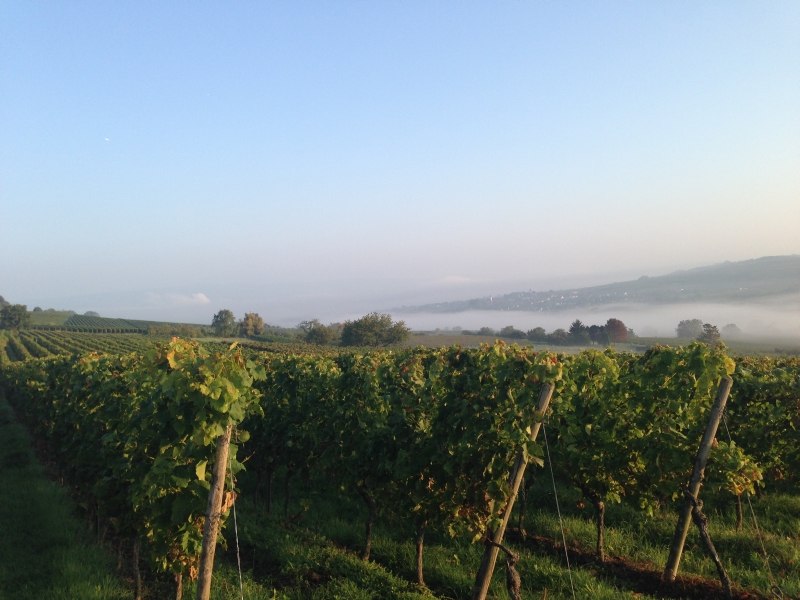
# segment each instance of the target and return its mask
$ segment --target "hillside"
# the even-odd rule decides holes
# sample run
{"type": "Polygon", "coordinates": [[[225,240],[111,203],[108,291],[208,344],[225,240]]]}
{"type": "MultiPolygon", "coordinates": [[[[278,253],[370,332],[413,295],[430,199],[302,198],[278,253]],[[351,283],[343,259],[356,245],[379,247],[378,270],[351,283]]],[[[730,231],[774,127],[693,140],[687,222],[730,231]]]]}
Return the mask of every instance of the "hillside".
{"type": "Polygon", "coordinates": [[[650,277],[644,276],[635,280],[582,288],[542,291],[513,292],[505,295],[422,305],[402,307],[396,310],[403,313],[424,312],[456,312],[476,310],[551,311],[614,304],[668,304],[701,302],[730,304],[764,300],[800,293],[800,255],[787,255],[725,263],[676,272],[664,276],[650,277]]]}
{"type": "Polygon", "coordinates": [[[61,311],[45,310],[30,312],[30,323],[33,328],[44,329],[48,328],[80,331],[142,333],[146,333],[153,328],[173,328],[187,327],[200,328],[200,325],[166,322],[103,317],[96,315],[81,315],[71,311],[61,311]]]}

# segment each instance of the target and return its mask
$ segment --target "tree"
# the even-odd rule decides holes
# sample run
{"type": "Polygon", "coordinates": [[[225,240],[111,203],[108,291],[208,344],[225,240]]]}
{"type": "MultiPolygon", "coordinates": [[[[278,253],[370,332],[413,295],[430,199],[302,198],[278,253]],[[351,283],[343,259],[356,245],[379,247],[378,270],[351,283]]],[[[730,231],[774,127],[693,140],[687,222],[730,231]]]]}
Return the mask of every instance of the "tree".
{"type": "Polygon", "coordinates": [[[7,301],[1,296],[0,297],[0,308],[2,308],[10,305],[11,304],[7,301]]]}
{"type": "Polygon", "coordinates": [[[536,327],[527,331],[527,339],[534,341],[547,341],[547,335],[545,329],[541,327],[536,327]]]}
{"type": "Polygon", "coordinates": [[[742,337],[743,333],[742,330],[735,324],[731,323],[724,326],[721,331],[721,335],[726,338],[736,339],[742,337]]]}
{"type": "Polygon", "coordinates": [[[547,335],[547,341],[554,344],[562,345],[566,345],[569,340],[569,335],[567,331],[562,328],[558,328],[551,333],[547,335]]]}
{"type": "Polygon", "coordinates": [[[25,305],[18,304],[12,305],[8,304],[0,310],[0,329],[11,329],[16,330],[24,328],[28,326],[30,322],[30,316],[25,305]]]}
{"type": "Polygon", "coordinates": [[[588,328],[577,318],[570,326],[569,331],[570,340],[572,343],[581,345],[586,344],[590,341],[589,332],[588,328]]]}
{"type": "Polygon", "coordinates": [[[337,327],[333,325],[326,326],[321,323],[317,318],[309,321],[304,321],[299,324],[299,328],[304,332],[304,338],[306,342],[319,345],[326,345],[334,342],[338,335],[337,327]]]}
{"type": "Polygon", "coordinates": [[[692,319],[688,320],[684,320],[680,321],[676,329],[677,337],[683,339],[697,339],[703,332],[703,321],[699,319],[692,319]]]}
{"type": "Polygon", "coordinates": [[[610,342],[614,343],[625,342],[629,336],[629,330],[621,320],[614,318],[609,318],[604,326],[610,342]]]}
{"type": "Polygon", "coordinates": [[[237,334],[237,324],[233,313],[227,309],[223,309],[214,315],[211,326],[216,336],[232,336],[237,334]]]}
{"type": "Polygon", "coordinates": [[[502,328],[499,333],[499,337],[505,337],[515,339],[524,339],[526,336],[525,332],[515,328],[511,325],[502,328]]]}
{"type": "Polygon", "coordinates": [[[241,334],[247,337],[250,337],[264,333],[265,325],[263,320],[258,313],[246,313],[239,326],[241,334]]]}
{"type": "Polygon", "coordinates": [[[86,311],[84,314],[84,316],[96,317],[100,317],[99,313],[95,311],[86,311]]]}
{"type": "Polygon", "coordinates": [[[711,345],[714,345],[720,342],[720,334],[717,327],[706,322],[703,326],[703,331],[697,338],[698,341],[711,345]]]}
{"type": "Polygon", "coordinates": [[[403,341],[408,337],[409,330],[403,321],[393,322],[390,315],[374,312],[354,321],[346,321],[342,329],[341,344],[345,346],[384,346],[403,341]]]}
{"type": "Polygon", "coordinates": [[[591,341],[597,344],[608,345],[610,341],[608,334],[604,326],[596,325],[591,325],[588,329],[588,334],[591,341]]]}

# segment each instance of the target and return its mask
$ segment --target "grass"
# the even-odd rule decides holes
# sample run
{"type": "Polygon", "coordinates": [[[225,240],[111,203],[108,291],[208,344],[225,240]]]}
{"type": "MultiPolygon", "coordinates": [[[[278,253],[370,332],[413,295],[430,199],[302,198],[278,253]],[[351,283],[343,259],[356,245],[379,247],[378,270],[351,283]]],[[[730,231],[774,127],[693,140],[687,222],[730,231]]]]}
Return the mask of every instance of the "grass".
{"type": "MultiPolygon", "coordinates": [[[[426,535],[425,576],[428,590],[415,586],[415,551],[408,525],[380,520],[375,531],[371,560],[367,563],[358,558],[363,542],[363,509],[360,503],[323,488],[295,490],[299,498],[291,503],[290,514],[305,506],[306,510],[289,526],[277,514],[265,515],[263,508],[244,494],[239,506],[239,526],[245,571],[245,598],[344,598],[455,599],[469,597],[483,549],[480,545],[430,532],[426,535]]],[[[523,581],[522,598],[564,600],[574,598],[603,600],[661,598],[660,594],[641,591],[641,581],[604,572],[598,565],[584,562],[568,571],[561,552],[534,551],[510,544],[521,555],[517,567],[523,581]]],[[[800,542],[800,498],[786,495],[764,496],[753,502],[770,556],[772,572],[785,597],[800,597],[800,542]]],[[[649,564],[657,574],[665,565],[676,517],[670,509],[649,518],[625,505],[608,507],[607,552],[633,562],[649,564]]],[[[711,513],[711,534],[732,578],[738,585],[766,594],[772,584],[760,553],[760,545],[750,525],[738,533],[732,508],[725,506],[711,513]]],[[[595,529],[589,510],[578,510],[575,493],[565,490],[559,492],[566,507],[564,525],[569,546],[577,546],[590,555],[595,543],[595,529]]],[[[527,530],[560,540],[560,526],[548,503],[547,493],[534,487],[534,495],[540,503],[528,512],[527,530]]],[[[704,577],[714,585],[718,574],[699,544],[697,533],[691,530],[680,574],[704,577]]],[[[238,578],[229,577],[234,571],[222,565],[214,576],[219,592],[214,598],[238,598],[238,578]]],[[[489,598],[506,600],[503,560],[499,561],[489,598]]],[[[228,565],[233,564],[233,539],[229,530],[228,565]]],[[[280,494],[276,494],[274,506],[281,506],[280,494]]]]}
{"type": "Polygon", "coordinates": [[[44,311],[29,311],[31,325],[48,326],[61,326],[75,313],[71,311],[42,310],[44,311]]]}
{"type": "MultiPolygon", "coordinates": [[[[290,514],[303,502],[308,508],[294,525],[285,525],[277,514],[265,515],[263,507],[245,498],[239,505],[239,532],[247,548],[245,568],[256,579],[259,572],[267,574],[264,580],[291,597],[301,588],[306,593],[298,597],[327,598],[328,585],[345,571],[352,585],[359,585],[368,596],[352,595],[329,596],[343,598],[429,598],[456,599],[469,597],[483,552],[482,545],[438,535],[435,531],[426,534],[425,557],[425,578],[428,590],[415,586],[415,552],[412,533],[408,527],[394,523],[378,522],[373,540],[371,560],[366,563],[358,558],[363,542],[363,509],[358,501],[352,501],[324,490],[318,491],[306,489],[299,504],[292,503],[290,514]]],[[[523,583],[523,598],[534,599],[545,597],[556,600],[573,598],[569,572],[565,569],[563,557],[531,553],[522,550],[518,567],[523,583]]],[[[596,598],[602,600],[652,597],[639,595],[597,577],[588,569],[572,569],[572,580],[577,598],[596,598]]],[[[499,560],[489,598],[507,600],[504,562],[499,560]]],[[[281,498],[276,494],[273,506],[281,506],[281,498]]]]}
{"type": "Polygon", "coordinates": [[[0,537],[0,600],[72,600],[76,599],[99,600],[130,599],[132,590],[115,576],[111,557],[101,548],[92,543],[85,526],[75,514],[75,505],[64,491],[49,480],[35,460],[27,434],[16,421],[4,398],[0,397],[0,467],[0,527],[3,533],[0,537]]]}
{"type": "MultiPolygon", "coordinates": [[[[239,528],[245,549],[243,562],[249,577],[282,598],[431,598],[453,599],[469,597],[482,552],[482,546],[432,532],[426,533],[425,578],[429,591],[416,587],[413,536],[408,525],[380,520],[374,532],[371,562],[365,563],[357,558],[363,543],[363,509],[361,503],[324,488],[294,489],[289,514],[307,507],[289,526],[276,514],[269,515],[244,492],[239,507],[239,528]]],[[[521,554],[517,567],[523,581],[523,598],[573,599],[579,599],[660,598],[658,578],[666,560],[677,516],[668,508],[649,519],[630,506],[609,506],[607,514],[607,551],[611,557],[624,557],[624,563],[650,572],[644,578],[635,570],[613,571],[585,558],[593,553],[596,532],[590,509],[578,509],[574,490],[559,490],[568,547],[581,549],[583,560],[574,555],[571,572],[566,571],[563,551],[511,542],[512,548],[521,554]]],[[[754,499],[754,505],[770,556],[772,575],[786,597],[800,597],[800,538],[800,497],[775,494],[754,499]]],[[[732,503],[722,504],[718,510],[709,498],[706,511],[711,520],[711,535],[734,583],[766,597],[772,583],[761,554],[760,544],[750,524],[737,533],[732,503]]],[[[560,541],[560,524],[552,509],[552,491],[532,486],[526,525],[529,533],[560,541]]],[[[692,585],[715,587],[718,575],[701,547],[696,530],[691,530],[679,574],[692,585]]],[[[506,600],[503,559],[499,561],[489,598],[506,600]]],[[[700,586],[688,598],[704,597],[700,586]]],[[[283,506],[277,490],[273,506],[283,506]]]]}
{"type": "MultiPolygon", "coordinates": [[[[239,531],[242,562],[247,584],[254,587],[244,598],[268,598],[273,597],[293,599],[376,598],[395,598],[405,600],[430,600],[433,596],[376,562],[364,562],[354,553],[309,528],[284,525],[281,519],[264,514],[251,502],[241,502],[239,506],[239,531]]],[[[212,594],[214,598],[238,598],[238,574],[232,565],[236,564],[235,541],[229,538],[229,546],[223,563],[215,570],[214,586],[218,593],[212,594]]],[[[233,538],[230,530],[225,537],[233,538]]]]}
{"type": "MultiPolygon", "coordinates": [[[[786,597],[800,597],[800,497],[783,494],[765,494],[752,500],[756,521],[752,518],[746,505],[745,522],[740,532],[736,530],[733,502],[707,495],[704,511],[709,518],[710,535],[732,581],[742,587],[767,594],[773,583],[777,583],[786,597]],[[769,570],[765,565],[761,544],[762,538],[769,557],[769,570]]],[[[677,511],[667,506],[650,519],[627,505],[612,505],[607,507],[606,522],[606,550],[610,555],[652,565],[656,571],[664,568],[677,519],[677,511]]],[[[568,544],[590,552],[595,548],[596,532],[591,509],[579,510],[576,505],[577,496],[573,490],[559,490],[568,544]]],[[[717,580],[717,572],[700,541],[696,527],[691,527],[678,574],[700,576],[713,580],[717,580]]],[[[526,522],[527,531],[553,538],[560,538],[560,525],[550,506],[546,505],[532,511],[526,522]]],[[[552,498],[552,491],[533,487],[540,496],[552,498]]]]}

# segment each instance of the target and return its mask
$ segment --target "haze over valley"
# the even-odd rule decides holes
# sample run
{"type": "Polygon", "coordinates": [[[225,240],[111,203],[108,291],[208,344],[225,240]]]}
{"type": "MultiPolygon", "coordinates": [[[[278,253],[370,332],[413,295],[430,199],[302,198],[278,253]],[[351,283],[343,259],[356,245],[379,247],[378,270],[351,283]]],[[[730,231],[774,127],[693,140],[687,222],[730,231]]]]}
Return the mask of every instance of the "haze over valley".
{"type": "MultiPolygon", "coordinates": [[[[383,294],[330,294],[320,303],[320,295],[307,292],[283,297],[272,295],[266,322],[291,329],[303,321],[318,319],[324,323],[340,323],[358,318],[369,312],[390,313],[416,331],[475,331],[486,326],[496,331],[508,326],[524,331],[540,327],[549,332],[567,328],[576,318],[587,325],[604,323],[611,318],[620,319],[640,337],[674,337],[679,321],[695,319],[723,328],[735,324],[740,339],[800,341],[800,254],[729,262],[678,271],[658,276],[641,276],[631,280],[580,287],[576,286],[538,291],[511,292],[431,303],[424,301],[441,297],[442,289],[384,290],[383,294]],[[421,304],[393,305],[399,301],[417,301],[421,304]]],[[[56,306],[82,313],[86,311],[98,312],[107,317],[206,324],[211,321],[201,315],[209,308],[231,308],[238,316],[249,311],[246,301],[232,290],[210,286],[219,305],[203,293],[176,295],[150,293],[144,300],[144,307],[137,306],[137,294],[111,294],[72,298],[56,306]],[[166,312],[161,304],[166,301],[174,306],[166,312]]],[[[54,306],[34,299],[28,308],[54,306]]],[[[252,288],[244,297],[256,295],[252,288]]]]}
{"type": "Polygon", "coordinates": [[[401,307],[393,311],[415,329],[455,328],[473,329],[485,326],[496,328],[511,325],[523,330],[541,327],[546,329],[567,328],[572,320],[579,319],[585,323],[603,323],[610,318],[619,318],[641,336],[674,336],[677,323],[685,319],[698,319],[721,327],[735,323],[745,336],[800,338],[800,254],[732,262],[679,271],[656,277],[642,276],[634,280],[601,285],[541,291],[514,292],[471,299],[401,307]]]}

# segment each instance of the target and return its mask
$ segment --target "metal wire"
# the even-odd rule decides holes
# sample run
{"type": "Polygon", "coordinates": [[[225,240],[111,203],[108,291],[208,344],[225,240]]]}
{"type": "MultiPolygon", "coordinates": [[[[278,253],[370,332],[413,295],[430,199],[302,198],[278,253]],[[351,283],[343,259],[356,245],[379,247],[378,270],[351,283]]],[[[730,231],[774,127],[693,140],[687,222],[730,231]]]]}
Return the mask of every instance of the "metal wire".
{"type": "MultiPolygon", "coordinates": [[[[770,590],[773,595],[777,598],[784,598],[783,592],[777,583],[770,566],[769,558],[764,541],[764,539],[755,514],[751,499],[750,494],[745,492],[745,494],[756,533],[761,547],[764,563],[766,567],[769,580],[771,585],[770,590]]],[[[728,439],[729,445],[733,441],[727,423],[726,412],[723,413],[723,422],[728,439]]]]}
{"type": "MultiPolygon", "coordinates": [[[[244,600],[243,583],[238,530],[237,516],[236,509],[236,496],[234,495],[232,505],[235,538],[236,542],[236,552],[241,600],[244,600]]],[[[233,493],[234,487],[234,483],[232,471],[232,459],[229,452],[229,466],[228,470],[230,479],[231,492],[233,493]]]]}
{"type": "Polygon", "coordinates": [[[560,510],[553,469],[546,432],[546,427],[544,422],[542,422],[542,430],[544,439],[551,478],[559,521],[564,549],[571,590],[573,599],[575,599],[576,595],[572,576],[568,553],[568,551],[563,520],[560,510]]]}

